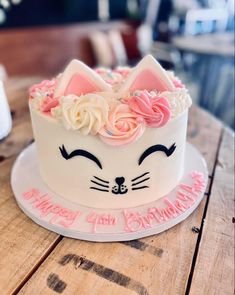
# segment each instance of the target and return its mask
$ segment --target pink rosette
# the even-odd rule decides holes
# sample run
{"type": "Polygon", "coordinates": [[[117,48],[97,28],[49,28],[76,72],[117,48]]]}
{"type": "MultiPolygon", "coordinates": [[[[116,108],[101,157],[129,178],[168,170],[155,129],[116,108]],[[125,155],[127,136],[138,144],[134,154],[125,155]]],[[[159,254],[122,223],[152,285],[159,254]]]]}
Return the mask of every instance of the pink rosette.
{"type": "Polygon", "coordinates": [[[146,123],[147,127],[161,127],[165,125],[169,120],[171,116],[170,106],[166,98],[157,96],[152,96],[146,91],[140,91],[135,93],[135,95],[125,100],[124,102],[127,103],[131,110],[135,113],[143,118],[146,123]]]}
{"type": "Polygon", "coordinates": [[[54,80],[43,80],[41,83],[33,85],[29,90],[29,98],[32,99],[39,99],[39,109],[44,113],[50,114],[52,108],[54,108],[59,105],[59,102],[57,98],[54,98],[54,94],[55,88],[57,84],[57,80],[53,79],[54,80]]]}
{"type": "Polygon", "coordinates": [[[54,108],[58,106],[59,104],[59,103],[58,99],[49,97],[45,99],[40,106],[40,110],[45,113],[49,113],[50,114],[52,108],[54,108]]]}
{"type": "Polygon", "coordinates": [[[173,81],[172,81],[175,87],[178,88],[185,88],[185,85],[178,79],[173,79],[173,81]]]}
{"type": "Polygon", "coordinates": [[[130,108],[125,104],[120,104],[110,110],[108,120],[104,126],[104,127],[99,130],[99,135],[102,141],[110,145],[115,146],[119,146],[128,144],[135,141],[142,136],[143,132],[144,132],[145,128],[144,120],[139,116],[131,112],[130,108]]]}
{"type": "Polygon", "coordinates": [[[57,84],[57,80],[55,79],[51,79],[53,80],[44,80],[41,82],[37,84],[36,84],[29,88],[29,96],[31,99],[35,98],[36,94],[39,93],[45,93],[45,96],[53,97],[54,92],[57,84]]]}

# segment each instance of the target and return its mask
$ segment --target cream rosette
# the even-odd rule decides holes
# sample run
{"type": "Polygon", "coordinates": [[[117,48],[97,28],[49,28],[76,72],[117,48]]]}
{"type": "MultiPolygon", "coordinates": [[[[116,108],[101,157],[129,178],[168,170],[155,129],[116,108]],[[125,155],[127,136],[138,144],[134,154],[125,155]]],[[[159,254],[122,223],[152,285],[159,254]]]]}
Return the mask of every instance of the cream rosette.
{"type": "Polygon", "coordinates": [[[60,98],[60,105],[52,110],[52,116],[62,121],[63,125],[70,130],[78,130],[84,135],[89,135],[87,134],[96,135],[99,130],[103,127],[107,120],[108,116],[109,106],[106,100],[101,96],[97,94],[87,94],[82,96],[78,96],[71,94],[73,95],[64,96],[60,98]]]}

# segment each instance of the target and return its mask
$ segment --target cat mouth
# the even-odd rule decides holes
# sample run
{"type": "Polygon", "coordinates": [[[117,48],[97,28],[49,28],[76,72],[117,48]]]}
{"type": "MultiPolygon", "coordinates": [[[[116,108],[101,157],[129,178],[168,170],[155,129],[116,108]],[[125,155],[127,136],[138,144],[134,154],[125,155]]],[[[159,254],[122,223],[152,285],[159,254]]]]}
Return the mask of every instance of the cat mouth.
{"type": "Polygon", "coordinates": [[[131,180],[131,185],[129,189],[125,183],[125,177],[121,176],[120,177],[116,177],[114,181],[115,185],[111,187],[111,191],[110,189],[110,185],[109,181],[108,181],[96,176],[93,176],[93,179],[90,180],[92,185],[90,188],[91,189],[103,192],[111,192],[115,195],[122,195],[126,194],[130,188],[132,191],[141,190],[149,187],[150,186],[146,185],[147,182],[150,178],[150,172],[146,172],[136,177],[131,180]]]}
{"type": "Polygon", "coordinates": [[[126,185],[119,185],[121,186],[115,185],[112,189],[112,193],[117,195],[118,194],[126,194],[128,191],[128,187],[127,189],[126,185]]]}

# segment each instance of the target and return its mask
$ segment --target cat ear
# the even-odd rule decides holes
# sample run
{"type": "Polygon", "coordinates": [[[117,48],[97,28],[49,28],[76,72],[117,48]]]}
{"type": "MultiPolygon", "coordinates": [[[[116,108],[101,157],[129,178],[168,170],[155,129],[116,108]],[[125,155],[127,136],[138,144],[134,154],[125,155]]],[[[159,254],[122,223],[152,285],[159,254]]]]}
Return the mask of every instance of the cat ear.
{"type": "Polygon", "coordinates": [[[98,91],[111,91],[111,86],[104,81],[99,75],[83,63],[79,61],[74,59],[68,65],[64,71],[59,78],[58,84],[55,90],[55,95],[56,97],[64,95],[74,94],[78,96],[83,94],[90,93],[98,91]]]}
{"type": "Polygon", "coordinates": [[[151,55],[148,55],[142,59],[133,70],[123,85],[119,89],[121,95],[127,92],[133,92],[136,90],[149,90],[147,91],[155,90],[160,92],[167,91],[171,91],[176,90],[172,82],[169,78],[166,72],[162,67],[151,55]]]}

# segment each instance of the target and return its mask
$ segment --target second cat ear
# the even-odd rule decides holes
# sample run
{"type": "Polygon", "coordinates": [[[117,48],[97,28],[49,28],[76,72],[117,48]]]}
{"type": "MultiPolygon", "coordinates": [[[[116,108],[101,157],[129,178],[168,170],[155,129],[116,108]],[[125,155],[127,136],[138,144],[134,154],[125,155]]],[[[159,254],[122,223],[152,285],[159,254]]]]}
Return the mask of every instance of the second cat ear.
{"type": "Polygon", "coordinates": [[[122,86],[119,90],[121,95],[127,92],[133,92],[136,90],[149,90],[147,91],[155,90],[160,92],[167,91],[174,91],[175,88],[172,82],[167,75],[165,70],[161,66],[151,55],[148,55],[142,59],[132,71],[130,75],[122,86]]]}
{"type": "Polygon", "coordinates": [[[99,75],[83,63],[77,60],[72,60],[66,68],[59,78],[58,84],[55,90],[55,96],[58,97],[64,95],[74,94],[78,96],[88,93],[106,91],[112,91],[111,86],[104,81],[99,75]]]}

